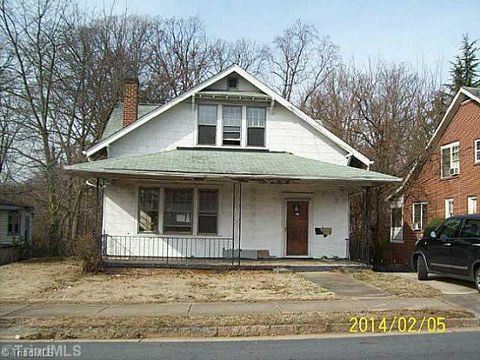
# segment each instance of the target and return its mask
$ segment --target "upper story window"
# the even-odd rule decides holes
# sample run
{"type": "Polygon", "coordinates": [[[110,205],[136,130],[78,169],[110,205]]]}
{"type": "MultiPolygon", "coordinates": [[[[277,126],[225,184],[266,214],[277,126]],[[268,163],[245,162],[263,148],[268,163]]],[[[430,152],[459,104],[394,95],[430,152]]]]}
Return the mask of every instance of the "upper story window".
{"type": "Polygon", "coordinates": [[[428,217],[427,216],[427,203],[425,202],[417,202],[413,204],[413,230],[418,231],[423,230],[427,224],[428,217]]]}
{"type": "Polygon", "coordinates": [[[441,147],[441,177],[443,178],[460,174],[460,142],[455,142],[441,147]]]}
{"type": "Polygon", "coordinates": [[[240,146],[241,142],[241,136],[242,114],[242,106],[223,106],[223,145],[240,146]]]}
{"type": "Polygon", "coordinates": [[[17,211],[9,211],[8,214],[8,227],[7,232],[9,236],[18,236],[20,233],[20,213],[17,211]]]}
{"type": "Polygon", "coordinates": [[[266,117],[266,108],[262,107],[247,107],[247,112],[246,116],[247,120],[247,146],[265,147],[265,139],[266,117]]]}
{"type": "Polygon", "coordinates": [[[475,163],[480,163],[480,139],[476,140],[475,141],[474,151],[475,157],[475,163]]]}
{"type": "Polygon", "coordinates": [[[216,137],[217,115],[217,105],[210,105],[198,104],[198,120],[197,118],[198,125],[198,145],[216,145],[216,137]]]}

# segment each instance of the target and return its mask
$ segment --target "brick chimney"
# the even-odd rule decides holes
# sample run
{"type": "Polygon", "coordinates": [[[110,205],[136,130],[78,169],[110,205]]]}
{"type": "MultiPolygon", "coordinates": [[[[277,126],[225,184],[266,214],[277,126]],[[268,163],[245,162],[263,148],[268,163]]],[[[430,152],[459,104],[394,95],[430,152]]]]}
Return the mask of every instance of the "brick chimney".
{"type": "Polygon", "coordinates": [[[123,89],[123,128],[131,124],[137,120],[138,110],[138,93],[139,83],[138,78],[130,78],[124,80],[123,89]]]}

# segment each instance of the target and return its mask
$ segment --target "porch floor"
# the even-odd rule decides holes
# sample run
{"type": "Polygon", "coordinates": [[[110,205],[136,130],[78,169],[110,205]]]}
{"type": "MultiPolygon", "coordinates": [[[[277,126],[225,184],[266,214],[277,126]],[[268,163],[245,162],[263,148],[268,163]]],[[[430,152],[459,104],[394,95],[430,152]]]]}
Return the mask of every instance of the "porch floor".
{"type": "Polygon", "coordinates": [[[106,267],[130,267],[145,268],[149,267],[168,268],[217,269],[230,268],[246,270],[267,270],[314,271],[326,271],[346,269],[356,270],[367,269],[371,269],[372,266],[362,263],[345,259],[317,259],[303,258],[299,259],[291,258],[259,259],[260,260],[241,259],[239,264],[237,258],[235,261],[224,259],[201,259],[197,258],[193,259],[181,259],[169,258],[167,262],[165,259],[126,258],[117,258],[109,257],[103,261],[106,267]]]}

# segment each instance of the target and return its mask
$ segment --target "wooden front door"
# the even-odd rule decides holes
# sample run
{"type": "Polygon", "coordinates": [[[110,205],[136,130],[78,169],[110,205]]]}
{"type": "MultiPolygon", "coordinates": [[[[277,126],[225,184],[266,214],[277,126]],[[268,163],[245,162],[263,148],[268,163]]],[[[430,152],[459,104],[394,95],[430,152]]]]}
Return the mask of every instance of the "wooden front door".
{"type": "Polygon", "coordinates": [[[287,246],[286,256],[308,256],[308,235],[309,201],[287,201],[287,246]]]}

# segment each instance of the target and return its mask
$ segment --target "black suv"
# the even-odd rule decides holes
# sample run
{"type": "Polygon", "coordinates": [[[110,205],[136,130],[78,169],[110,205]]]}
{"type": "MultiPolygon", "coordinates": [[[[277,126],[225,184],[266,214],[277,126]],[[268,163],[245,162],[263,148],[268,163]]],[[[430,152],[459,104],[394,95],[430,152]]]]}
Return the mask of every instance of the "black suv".
{"type": "Polygon", "coordinates": [[[466,215],[462,216],[455,216],[447,219],[435,230],[417,242],[412,260],[413,268],[417,271],[419,280],[428,280],[428,273],[433,273],[448,277],[458,278],[464,280],[475,281],[476,287],[480,292],[480,215],[466,215]]]}

